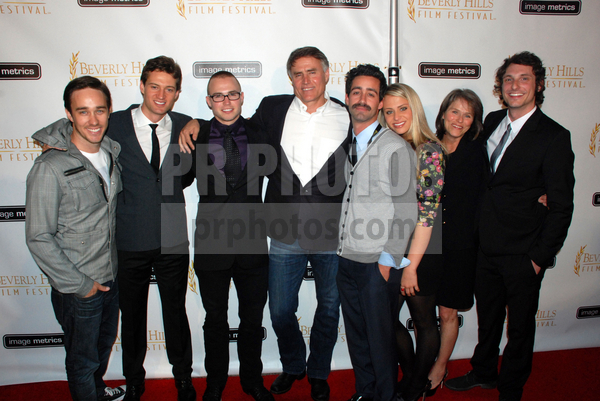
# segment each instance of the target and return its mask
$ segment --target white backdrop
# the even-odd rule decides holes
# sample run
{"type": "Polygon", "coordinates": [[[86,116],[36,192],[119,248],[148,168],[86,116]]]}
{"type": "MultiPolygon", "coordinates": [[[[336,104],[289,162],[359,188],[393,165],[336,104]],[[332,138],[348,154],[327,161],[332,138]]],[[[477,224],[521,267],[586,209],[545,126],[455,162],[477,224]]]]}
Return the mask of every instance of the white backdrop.
{"type": "MultiPolygon", "coordinates": [[[[194,76],[194,63],[234,64],[241,67],[240,79],[245,95],[244,116],[250,116],[265,95],[293,92],[285,71],[286,58],[294,48],[309,45],[320,47],[332,63],[328,93],[343,100],[345,72],[359,63],[374,63],[387,70],[389,49],[389,0],[94,0],[46,1],[0,0],[0,26],[4,34],[0,46],[0,106],[2,121],[0,133],[0,333],[4,339],[0,352],[0,385],[64,379],[64,351],[59,342],[60,329],[51,309],[48,283],[31,258],[24,243],[23,206],[25,202],[25,178],[39,150],[29,138],[38,129],[63,116],[62,93],[69,80],[79,75],[94,75],[108,83],[116,111],[140,102],[139,76],[145,60],[163,54],[174,57],[184,70],[183,91],[174,110],[196,117],[210,118],[205,102],[206,78],[194,76]]],[[[483,99],[486,113],[500,107],[492,94],[494,71],[506,56],[526,49],[539,55],[547,67],[547,89],[543,110],[571,131],[576,160],[575,214],[565,246],[543,282],[539,313],[536,351],[600,346],[600,291],[600,209],[592,202],[600,203],[600,134],[600,83],[597,44],[600,40],[599,2],[492,0],[398,0],[400,63],[400,81],[412,85],[420,95],[432,125],[442,98],[454,87],[473,88],[483,99]],[[449,68],[449,62],[476,71],[454,77],[429,78],[418,72],[423,62],[449,68]],[[569,7],[577,7],[578,15],[544,15],[556,3],[569,13],[569,7]]],[[[148,377],[169,377],[157,287],[152,285],[149,303],[148,352],[145,365],[148,377]]],[[[202,329],[204,315],[194,275],[190,275],[187,304],[194,345],[194,375],[204,376],[202,329]]],[[[462,314],[464,321],[454,358],[470,357],[476,341],[476,318],[474,310],[462,314]]],[[[316,301],[313,282],[305,281],[301,289],[301,305],[297,317],[308,341],[316,301]]],[[[265,309],[263,356],[265,372],[276,372],[281,369],[269,315],[265,309]]],[[[350,368],[344,326],[340,320],[338,343],[334,352],[333,369],[350,368]]],[[[120,345],[117,338],[107,378],[122,379],[120,345]]],[[[231,290],[230,327],[238,327],[235,290],[231,290]]],[[[188,218],[194,218],[197,195],[187,190],[188,218]]],[[[238,367],[234,343],[231,347],[231,372],[236,374],[238,367]]],[[[401,311],[402,321],[409,318],[406,310],[401,311]]]]}

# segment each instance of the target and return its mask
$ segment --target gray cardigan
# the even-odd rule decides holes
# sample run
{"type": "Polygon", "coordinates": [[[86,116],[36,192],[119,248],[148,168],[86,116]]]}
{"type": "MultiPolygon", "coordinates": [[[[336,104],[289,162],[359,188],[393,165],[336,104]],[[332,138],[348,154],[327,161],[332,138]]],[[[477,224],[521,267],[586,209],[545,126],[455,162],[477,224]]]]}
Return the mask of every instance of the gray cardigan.
{"type": "Polygon", "coordinates": [[[62,293],[75,294],[82,297],[89,293],[95,280],[102,284],[117,277],[117,258],[115,236],[117,194],[123,188],[117,158],[120,151],[120,145],[105,136],[100,146],[112,156],[110,193],[105,193],[105,186],[101,176],[87,158],[83,156],[70,140],[72,129],[69,120],[63,119],[33,134],[34,140],[39,136],[47,137],[52,130],[62,135],[52,135],[58,141],[53,146],[66,147],[66,151],[53,149],[45,152],[37,158],[27,178],[26,213],[26,237],[27,245],[36,263],[47,276],[52,287],[62,293]]]}
{"type": "Polygon", "coordinates": [[[345,168],[347,187],[343,199],[340,223],[340,237],[338,255],[351,260],[363,263],[377,262],[383,250],[392,255],[397,265],[401,263],[407,244],[414,229],[417,219],[416,176],[416,153],[406,141],[389,129],[384,128],[373,140],[355,166],[348,161],[345,168]]]}

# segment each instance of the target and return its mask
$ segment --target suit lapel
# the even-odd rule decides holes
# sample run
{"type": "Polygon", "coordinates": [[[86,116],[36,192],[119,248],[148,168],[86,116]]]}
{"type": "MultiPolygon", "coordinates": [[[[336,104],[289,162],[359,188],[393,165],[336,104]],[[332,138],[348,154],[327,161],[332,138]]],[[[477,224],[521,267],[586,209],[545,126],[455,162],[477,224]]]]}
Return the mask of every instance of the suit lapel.
{"type": "Polygon", "coordinates": [[[152,173],[154,176],[154,171],[151,165],[143,151],[138,140],[132,118],[131,113],[132,108],[128,109],[129,114],[127,116],[126,121],[126,125],[122,131],[122,135],[121,143],[122,147],[127,147],[131,150],[129,153],[138,159],[145,167],[148,171],[147,174],[152,173]]]}
{"type": "Polygon", "coordinates": [[[504,153],[496,171],[496,175],[502,172],[512,165],[511,160],[521,156],[526,157],[526,154],[532,152],[535,148],[534,144],[531,143],[537,129],[538,123],[541,116],[541,110],[538,108],[530,117],[523,126],[513,141],[509,144],[504,153]]]}

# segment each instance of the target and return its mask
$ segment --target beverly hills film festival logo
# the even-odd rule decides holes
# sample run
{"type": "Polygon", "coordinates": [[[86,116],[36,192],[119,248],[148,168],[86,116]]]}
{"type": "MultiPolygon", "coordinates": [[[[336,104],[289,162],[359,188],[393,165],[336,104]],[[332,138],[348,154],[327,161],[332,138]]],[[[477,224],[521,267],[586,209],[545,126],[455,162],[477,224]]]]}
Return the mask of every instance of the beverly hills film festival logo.
{"type": "MultiPolygon", "coordinates": [[[[600,134],[599,136],[600,128],[600,124],[596,123],[594,129],[591,131],[589,147],[589,153],[595,158],[599,153],[600,155],[600,134]]],[[[598,204],[594,204],[595,207],[598,204]]]]}
{"type": "Polygon", "coordinates": [[[287,0],[198,0],[174,0],[177,13],[186,20],[191,16],[200,15],[211,15],[215,14],[224,15],[271,15],[276,14],[274,7],[274,3],[281,1],[289,1],[287,0]]]}
{"type": "Polygon", "coordinates": [[[30,137],[20,137],[22,138],[0,139],[0,162],[30,162],[34,161],[36,157],[40,155],[42,150],[38,143],[30,137]]]}
{"type": "Polygon", "coordinates": [[[409,19],[416,23],[420,19],[428,19],[437,20],[441,19],[448,20],[465,20],[495,21],[496,19],[493,13],[494,9],[494,0],[407,0],[407,12],[409,19]]]}
{"type": "Polygon", "coordinates": [[[69,79],[72,80],[80,76],[87,75],[94,76],[106,84],[109,88],[116,87],[139,87],[140,83],[139,79],[145,63],[141,61],[128,61],[107,63],[80,59],[80,51],[73,53],[69,62],[69,79]]]}
{"type": "Polygon", "coordinates": [[[581,249],[576,254],[574,266],[574,272],[577,276],[582,277],[582,275],[586,275],[592,273],[596,273],[600,272],[600,253],[596,253],[586,252],[587,244],[579,248],[581,249]]]}
{"type": "MultiPolygon", "coordinates": [[[[306,325],[302,323],[303,316],[297,316],[297,320],[299,327],[301,333],[303,337],[307,344],[310,344],[310,338],[312,329],[312,325],[306,325]]],[[[346,340],[345,326],[339,324],[338,329],[338,333],[336,342],[342,343],[347,341],[346,340]]]]}
{"type": "Polygon", "coordinates": [[[47,1],[43,1],[35,0],[37,1],[25,0],[7,0],[3,1],[0,1],[0,14],[7,15],[19,16],[34,15],[47,15],[51,14],[50,9],[47,3],[50,3],[47,1]]]}

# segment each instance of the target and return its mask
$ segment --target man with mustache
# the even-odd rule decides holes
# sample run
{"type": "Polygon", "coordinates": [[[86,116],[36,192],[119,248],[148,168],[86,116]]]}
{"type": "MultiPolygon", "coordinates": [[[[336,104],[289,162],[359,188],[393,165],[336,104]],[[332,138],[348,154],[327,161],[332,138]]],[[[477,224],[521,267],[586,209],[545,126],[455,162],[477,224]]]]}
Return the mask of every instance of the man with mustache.
{"type": "Polygon", "coordinates": [[[387,85],[385,77],[378,67],[369,64],[356,66],[346,74],[346,100],[351,116],[353,140],[346,165],[347,186],[341,211],[338,253],[340,258],[337,279],[348,343],[348,347],[355,375],[355,393],[348,401],[395,401],[398,370],[394,324],[397,319],[401,273],[399,269],[406,265],[403,256],[417,218],[415,153],[406,141],[389,129],[379,125],[377,119],[387,85]]]}

